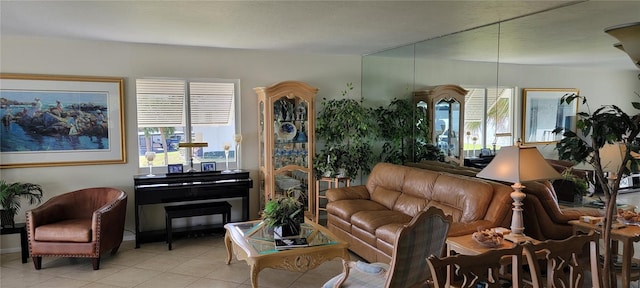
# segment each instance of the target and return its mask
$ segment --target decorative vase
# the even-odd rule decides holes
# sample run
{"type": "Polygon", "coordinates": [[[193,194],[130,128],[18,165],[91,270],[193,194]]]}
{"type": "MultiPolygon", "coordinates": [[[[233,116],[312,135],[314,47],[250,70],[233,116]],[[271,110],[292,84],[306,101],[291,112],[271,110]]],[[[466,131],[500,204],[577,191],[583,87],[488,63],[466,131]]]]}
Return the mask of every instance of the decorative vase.
{"type": "Polygon", "coordinates": [[[0,225],[3,227],[9,227],[13,228],[15,227],[15,223],[14,218],[15,214],[14,211],[5,209],[0,209],[0,225]]]}
{"type": "Polygon", "coordinates": [[[226,169],[221,172],[223,173],[229,173],[233,172],[229,169],[229,156],[230,144],[226,143],[223,146],[224,153],[225,155],[226,169]]]}
{"type": "Polygon", "coordinates": [[[301,223],[299,222],[293,222],[295,223],[290,223],[280,226],[278,226],[274,227],[274,238],[277,239],[294,237],[298,237],[300,235],[301,229],[301,223]]]}
{"type": "Polygon", "coordinates": [[[346,176],[346,169],[344,168],[339,168],[338,171],[338,175],[337,173],[336,177],[341,178],[347,177],[346,176]]]}

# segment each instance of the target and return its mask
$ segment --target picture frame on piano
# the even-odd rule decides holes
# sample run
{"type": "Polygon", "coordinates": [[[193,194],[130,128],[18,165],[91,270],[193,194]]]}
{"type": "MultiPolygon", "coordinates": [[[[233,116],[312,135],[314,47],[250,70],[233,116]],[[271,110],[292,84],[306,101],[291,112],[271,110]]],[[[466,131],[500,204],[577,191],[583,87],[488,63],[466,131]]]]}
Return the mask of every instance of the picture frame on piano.
{"type": "Polygon", "coordinates": [[[168,174],[176,174],[183,173],[183,165],[181,164],[169,164],[168,167],[168,174]]]}
{"type": "Polygon", "coordinates": [[[216,171],[216,162],[201,162],[201,171],[204,172],[211,172],[216,171]]]}

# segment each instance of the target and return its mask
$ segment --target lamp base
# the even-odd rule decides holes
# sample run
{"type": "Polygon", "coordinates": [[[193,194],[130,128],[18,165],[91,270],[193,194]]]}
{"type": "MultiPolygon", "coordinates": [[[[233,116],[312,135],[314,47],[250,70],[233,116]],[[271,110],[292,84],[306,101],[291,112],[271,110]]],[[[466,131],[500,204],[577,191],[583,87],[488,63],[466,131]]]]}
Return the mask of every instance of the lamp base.
{"type": "Polygon", "coordinates": [[[504,239],[513,243],[520,244],[527,242],[532,242],[534,239],[523,234],[514,234],[510,233],[503,236],[504,239]]]}

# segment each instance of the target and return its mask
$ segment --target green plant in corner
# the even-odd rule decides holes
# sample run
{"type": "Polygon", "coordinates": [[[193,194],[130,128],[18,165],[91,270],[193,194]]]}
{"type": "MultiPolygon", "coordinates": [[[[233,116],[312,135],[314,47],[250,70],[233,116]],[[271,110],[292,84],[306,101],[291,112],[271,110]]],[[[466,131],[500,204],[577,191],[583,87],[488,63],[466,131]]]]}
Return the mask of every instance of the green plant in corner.
{"type": "MultiPolygon", "coordinates": [[[[564,138],[556,144],[560,160],[571,160],[579,163],[586,162],[592,166],[598,183],[605,195],[605,210],[602,230],[604,247],[603,282],[605,288],[610,288],[616,274],[611,272],[613,271],[611,230],[617,212],[616,200],[621,177],[607,179],[603,170],[604,165],[600,156],[600,150],[607,144],[622,144],[627,147],[616,175],[623,175],[629,172],[629,166],[637,164],[638,160],[633,158],[629,152],[634,148],[633,143],[640,132],[640,113],[630,116],[615,105],[605,105],[590,113],[582,112],[578,113],[577,127],[581,133],[581,135],[571,131],[567,131],[563,133],[564,138]]],[[[561,104],[582,100],[582,104],[590,111],[586,98],[575,94],[569,94],[561,97],[561,104]]],[[[631,102],[634,108],[640,110],[640,102],[631,102]]],[[[559,133],[563,128],[556,128],[553,133],[559,133]]]]}
{"type": "Polygon", "coordinates": [[[347,83],[347,90],[342,91],[342,98],[330,100],[324,98],[321,104],[322,110],[319,111],[316,121],[316,139],[324,141],[324,147],[314,156],[314,169],[318,178],[327,171],[337,172],[344,168],[347,177],[354,177],[360,172],[369,173],[373,162],[373,154],[370,142],[375,131],[375,123],[372,116],[372,110],[363,106],[363,99],[357,100],[347,98],[353,87],[352,83],[347,83]]]}
{"type": "Polygon", "coordinates": [[[19,183],[21,182],[8,183],[4,180],[0,180],[0,204],[2,207],[2,214],[3,225],[14,225],[14,218],[21,206],[20,198],[24,198],[28,200],[31,205],[38,204],[41,202],[43,195],[43,191],[40,185],[31,183],[19,183]]]}

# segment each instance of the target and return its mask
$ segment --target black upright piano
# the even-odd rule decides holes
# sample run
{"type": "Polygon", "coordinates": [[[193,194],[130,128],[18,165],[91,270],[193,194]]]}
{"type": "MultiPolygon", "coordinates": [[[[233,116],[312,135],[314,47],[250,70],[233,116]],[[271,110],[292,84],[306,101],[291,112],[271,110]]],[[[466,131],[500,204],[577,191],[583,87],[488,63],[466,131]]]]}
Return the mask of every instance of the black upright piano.
{"type": "Polygon", "coordinates": [[[242,198],[242,221],[249,221],[249,194],[253,184],[248,172],[244,171],[227,173],[222,173],[218,171],[211,172],[194,172],[170,174],[158,174],[154,176],[138,175],[134,177],[135,199],[135,232],[136,248],[139,248],[141,243],[154,241],[158,241],[157,237],[158,231],[141,231],[140,226],[139,211],[142,205],[203,200],[230,198],[242,198]]]}

